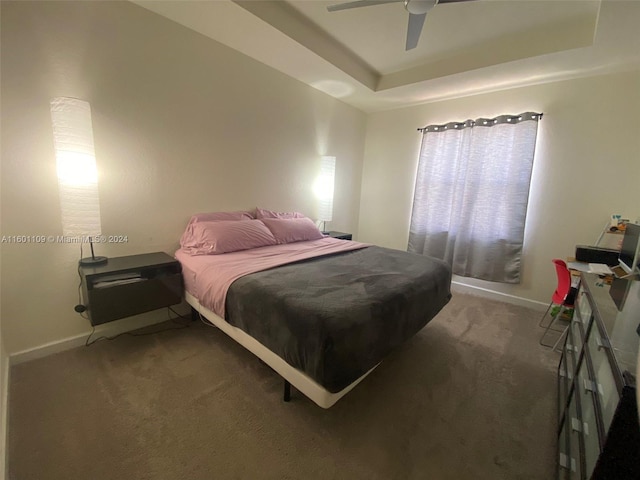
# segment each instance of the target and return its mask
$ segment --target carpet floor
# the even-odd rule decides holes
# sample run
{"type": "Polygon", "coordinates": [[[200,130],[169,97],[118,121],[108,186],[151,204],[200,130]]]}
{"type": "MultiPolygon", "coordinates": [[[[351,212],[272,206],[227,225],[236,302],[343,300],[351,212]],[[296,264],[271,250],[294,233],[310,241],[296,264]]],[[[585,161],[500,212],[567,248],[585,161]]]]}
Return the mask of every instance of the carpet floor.
{"type": "Polygon", "coordinates": [[[371,375],[329,410],[323,410],[294,389],[291,403],[282,402],[282,380],[276,373],[220,331],[195,321],[189,327],[143,336],[123,336],[13,366],[10,377],[8,462],[10,480],[203,479],[298,479],[551,480],[555,473],[556,379],[557,354],[539,346],[539,312],[470,295],[455,294],[450,304],[418,334],[390,355],[371,375]]]}

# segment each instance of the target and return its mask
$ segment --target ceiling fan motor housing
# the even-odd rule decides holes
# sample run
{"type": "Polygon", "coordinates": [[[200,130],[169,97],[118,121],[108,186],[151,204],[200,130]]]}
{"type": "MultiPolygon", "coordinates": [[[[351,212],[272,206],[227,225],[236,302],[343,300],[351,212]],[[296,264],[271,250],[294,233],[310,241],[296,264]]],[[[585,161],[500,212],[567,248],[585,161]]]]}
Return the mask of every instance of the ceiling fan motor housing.
{"type": "Polygon", "coordinates": [[[438,0],[404,0],[404,4],[405,8],[409,13],[414,14],[425,14],[438,3],[438,0]]]}

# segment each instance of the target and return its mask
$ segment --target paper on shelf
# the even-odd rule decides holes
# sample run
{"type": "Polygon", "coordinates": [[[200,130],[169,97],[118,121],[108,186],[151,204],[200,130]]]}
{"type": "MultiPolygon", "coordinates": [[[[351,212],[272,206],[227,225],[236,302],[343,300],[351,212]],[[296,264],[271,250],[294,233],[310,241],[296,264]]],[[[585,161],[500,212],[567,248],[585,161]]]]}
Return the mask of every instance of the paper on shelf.
{"type": "Polygon", "coordinates": [[[569,269],[583,272],[589,272],[589,263],[585,262],[574,261],[570,261],[566,263],[569,269]]]}
{"type": "Polygon", "coordinates": [[[609,266],[605,264],[597,263],[592,263],[573,261],[569,261],[571,262],[567,262],[567,267],[572,270],[580,271],[581,272],[592,273],[602,275],[610,275],[614,273],[609,266]]]}
{"type": "Polygon", "coordinates": [[[140,277],[136,277],[134,278],[129,278],[113,280],[104,281],[100,281],[93,284],[93,288],[97,289],[102,288],[133,283],[141,282],[146,280],[140,277]]]}
{"type": "Polygon", "coordinates": [[[613,273],[609,266],[605,264],[599,263],[590,263],[588,264],[589,268],[589,272],[592,273],[603,275],[609,275],[613,273]]]}

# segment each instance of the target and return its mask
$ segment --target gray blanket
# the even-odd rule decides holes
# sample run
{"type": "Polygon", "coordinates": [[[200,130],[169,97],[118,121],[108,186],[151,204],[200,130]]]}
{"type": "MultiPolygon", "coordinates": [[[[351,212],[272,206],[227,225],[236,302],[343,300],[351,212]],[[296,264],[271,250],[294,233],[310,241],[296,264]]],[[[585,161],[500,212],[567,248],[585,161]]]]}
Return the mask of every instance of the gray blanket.
{"type": "Polygon", "coordinates": [[[372,246],[364,249],[311,259],[248,275],[235,281],[228,291],[226,302],[227,321],[250,335],[294,367],[304,372],[330,392],[338,392],[375,366],[393,349],[418,332],[447,304],[450,298],[451,271],[445,263],[437,259],[380,247],[372,246]]]}

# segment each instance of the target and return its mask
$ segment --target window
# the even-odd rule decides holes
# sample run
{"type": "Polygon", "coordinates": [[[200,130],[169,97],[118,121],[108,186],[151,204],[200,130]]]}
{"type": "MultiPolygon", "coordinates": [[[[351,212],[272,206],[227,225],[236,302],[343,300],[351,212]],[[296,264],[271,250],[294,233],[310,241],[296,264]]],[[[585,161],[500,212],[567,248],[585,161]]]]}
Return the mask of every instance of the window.
{"type": "Polygon", "coordinates": [[[542,114],[528,112],[518,115],[505,115],[491,119],[482,118],[459,123],[429,126],[422,129],[423,137],[417,174],[409,238],[408,251],[441,258],[451,264],[454,274],[499,282],[518,283],[520,279],[520,264],[528,199],[538,122],[542,114]]]}

